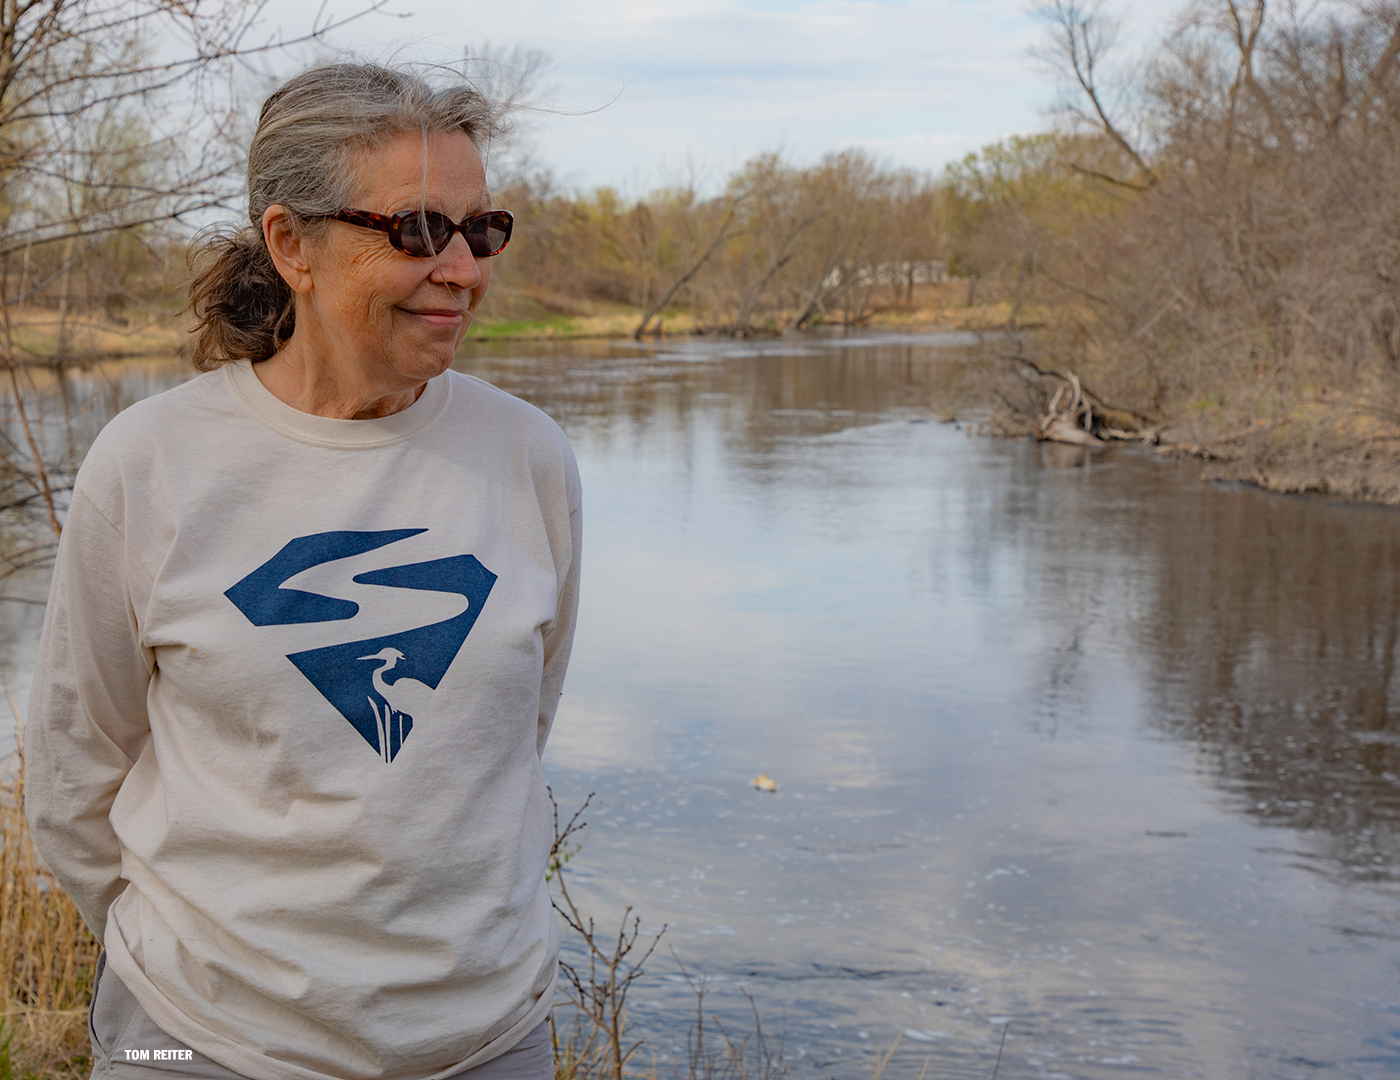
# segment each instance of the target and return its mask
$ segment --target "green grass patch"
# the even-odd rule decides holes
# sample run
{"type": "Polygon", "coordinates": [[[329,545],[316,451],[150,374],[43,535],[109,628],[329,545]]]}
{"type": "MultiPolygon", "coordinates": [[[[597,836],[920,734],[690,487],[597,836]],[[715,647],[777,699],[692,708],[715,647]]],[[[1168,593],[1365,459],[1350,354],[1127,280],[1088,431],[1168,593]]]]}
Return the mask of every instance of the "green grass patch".
{"type": "Polygon", "coordinates": [[[580,332],[573,317],[555,314],[536,319],[523,320],[515,319],[489,320],[473,324],[468,337],[478,340],[564,336],[575,336],[580,332]]]}

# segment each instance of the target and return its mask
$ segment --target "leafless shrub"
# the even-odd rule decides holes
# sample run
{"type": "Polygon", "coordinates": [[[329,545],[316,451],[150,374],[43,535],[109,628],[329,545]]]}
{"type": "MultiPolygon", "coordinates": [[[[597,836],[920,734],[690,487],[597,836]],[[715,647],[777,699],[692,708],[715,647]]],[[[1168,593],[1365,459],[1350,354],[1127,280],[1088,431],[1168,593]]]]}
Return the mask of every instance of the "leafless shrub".
{"type": "Polygon", "coordinates": [[[587,826],[582,816],[591,804],[592,793],[561,827],[559,809],[550,790],[554,816],[554,839],[550,856],[550,878],[555,888],[554,907],[585,949],[586,967],[560,959],[563,992],[583,1022],[561,1041],[557,1023],[553,1029],[557,1057],[566,1060],[568,1076],[623,1078],[625,1068],[642,1041],[630,1039],[626,1015],[626,999],[633,984],[643,973],[643,967],[661,940],[665,927],[643,943],[639,918],[630,905],[624,910],[616,937],[603,937],[592,918],[581,913],[568,888],[564,868],[573,851],[573,839],[587,826]]]}
{"type": "MultiPolygon", "coordinates": [[[[551,1015],[556,1080],[623,1080],[625,1072],[637,1072],[630,1064],[643,1042],[631,1037],[626,1010],[627,996],[660,942],[666,926],[646,940],[640,933],[641,920],[629,905],[624,911],[616,937],[600,934],[592,918],[583,914],[569,891],[565,866],[579,851],[578,837],[587,826],[584,815],[592,804],[593,793],[562,825],[558,803],[549,792],[554,818],[554,836],[548,876],[555,889],[554,906],[586,955],[586,966],[560,958],[561,989],[573,1015],[551,1015]]],[[[781,1035],[776,1044],[770,1040],[752,995],[745,995],[754,1021],[750,1032],[731,1031],[705,1007],[706,983],[674,958],[695,998],[695,1020],[686,1033],[685,1046],[672,1073],[679,1080],[780,1080],[788,1074],[781,1035]]],[[[654,1064],[643,1073],[654,1076],[658,1071],[654,1064]]]]}
{"type": "Polygon", "coordinates": [[[704,978],[692,975],[673,953],[675,961],[695,997],[695,1020],[686,1032],[686,1046],[682,1063],[684,1080],[782,1080],[789,1072],[784,1053],[784,1039],[781,1034],[776,1045],[768,1039],[757,1005],[751,994],[745,995],[752,1016],[753,1031],[741,1034],[727,1031],[717,1015],[709,1015],[708,1036],[705,1007],[706,985],[704,978]],[[719,1036],[720,1046],[714,1044],[714,1034],[719,1036]]]}
{"type": "Polygon", "coordinates": [[[1398,497],[1395,456],[1400,440],[1400,193],[1393,181],[1400,158],[1400,6],[1389,0],[1346,7],[1275,7],[1266,0],[1196,0],[1140,69],[1134,92],[1146,120],[1133,132],[1107,107],[1086,70],[1082,42],[1108,43],[1106,8],[1058,1],[1043,7],[1063,69],[1071,73],[1080,94],[1076,121],[1093,137],[1117,146],[1133,170],[1103,173],[1104,186],[1138,185],[1125,212],[1112,222],[1088,223],[1076,232],[1086,303],[1063,325],[1056,349],[1074,353],[1106,392],[1143,412],[1171,417],[1181,441],[1208,444],[1236,462],[1236,473],[1286,488],[1392,500],[1398,497]]]}

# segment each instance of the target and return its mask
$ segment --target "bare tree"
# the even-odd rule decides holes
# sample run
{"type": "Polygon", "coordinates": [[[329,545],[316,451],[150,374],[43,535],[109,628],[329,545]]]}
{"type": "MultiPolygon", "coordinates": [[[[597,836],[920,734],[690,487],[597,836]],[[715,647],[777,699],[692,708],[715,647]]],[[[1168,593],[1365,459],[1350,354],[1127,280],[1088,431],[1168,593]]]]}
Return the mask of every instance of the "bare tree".
{"type": "MultiPolygon", "coordinates": [[[[718,223],[706,235],[704,215],[692,213],[684,215],[700,229],[685,229],[687,242],[684,251],[672,253],[671,282],[656,299],[649,302],[633,334],[634,339],[640,340],[644,336],[651,321],[705,268],[706,264],[728,244],[742,233],[742,227],[738,223],[738,214],[747,196],[743,191],[728,194],[723,200],[718,223]]],[[[686,192],[686,203],[694,204],[694,192],[686,192]]]]}
{"type": "Polygon", "coordinates": [[[836,304],[843,304],[841,321],[850,324],[863,320],[869,313],[869,301],[882,274],[889,273],[888,259],[894,245],[887,224],[891,219],[890,193],[893,176],[858,149],[830,155],[801,178],[815,221],[808,240],[789,272],[796,313],[791,325],[798,330],[829,314],[836,304]]]}
{"type": "Polygon", "coordinates": [[[767,304],[770,309],[782,308],[775,286],[781,273],[798,255],[809,231],[829,208],[815,205],[802,189],[800,172],[783,162],[777,154],[767,154],[750,161],[730,185],[730,194],[741,200],[748,241],[724,269],[732,299],[738,309],[724,329],[729,333],[748,334],[755,330],[755,315],[767,304]]]}
{"type": "Polygon", "coordinates": [[[349,18],[321,22],[296,38],[255,39],[264,4],[253,0],[5,0],[0,5],[0,184],[9,196],[0,256],[52,242],[87,238],[189,217],[226,199],[239,151],[223,138],[238,110],[233,77],[241,64],[320,38],[330,30],[381,6],[374,1],[349,18]],[[78,205],[48,199],[55,185],[79,189],[78,205]],[[153,167],[144,175],[130,176],[130,162],[140,159],[153,167]]]}
{"type": "MultiPolygon", "coordinates": [[[[1080,92],[1076,115],[1133,160],[1139,192],[1106,226],[1091,221],[1073,233],[1080,282],[1091,303],[1073,314],[1048,346],[1117,401],[1169,421],[1168,437],[1210,451],[1235,473],[1289,490],[1313,490],[1400,501],[1400,201],[1391,178],[1400,166],[1400,5],[1388,0],[1350,5],[1297,6],[1258,0],[1196,0],[1137,70],[1129,92],[1152,139],[1134,141],[1101,91],[1104,39],[1091,31],[1110,22],[1107,9],[1061,0],[1046,7],[1052,46],[1080,92]]],[[[1103,178],[1122,181],[1123,175],[1107,168],[1103,178]]]]}
{"type": "Polygon", "coordinates": [[[487,151],[488,178],[493,188],[504,189],[513,185],[539,179],[531,133],[534,118],[559,111],[550,101],[554,91],[548,80],[554,69],[554,62],[546,51],[517,44],[509,48],[485,42],[478,46],[463,48],[462,73],[485,95],[499,106],[500,115],[510,123],[507,130],[493,139],[487,151]]]}
{"type": "Polygon", "coordinates": [[[288,38],[258,31],[265,4],[259,0],[0,0],[0,358],[9,370],[9,387],[28,453],[13,455],[9,465],[29,475],[55,535],[61,524],[41,445],[33,430],[15,368],[34,359],[60,357],[71,350],[75,304],[110,303],[111,285],[100,298],[94,259],[135,250],[166,259],[174,236],[169,230],[225,204],[238,191],[242,146],[234,136],[240,116],[239,77],[253,63],[319,38],[347,21],[377,9],[384,0],[373,0],[346,18],[319,20],[304,33],[288,38]],[[36,309],[53,324],[51,334],[17,333],[22,323],[34,330],[36,309]]]}
{"type": "Polygon", "coordinates": [[[1034,53],[1077,89],[1079,95],[1066,100],[1063,110],[1068,117],[1102,133],[1118,145],[1136,168],[1137,176],[1130,179],[1095,173],[1102,179],[1125,186],[1144,188],[1156,183],[1158,178],[1130,131],[1128,118],[1122,115],[1121,103],[1110,99],[1110,91],[1104,84],[1104,65],[1117,44],[1121,28],[1119,21],[1109,14],[1105,0],[1048,0],[1032,9],[1048,24],[1048,42],[1034,53]]]}

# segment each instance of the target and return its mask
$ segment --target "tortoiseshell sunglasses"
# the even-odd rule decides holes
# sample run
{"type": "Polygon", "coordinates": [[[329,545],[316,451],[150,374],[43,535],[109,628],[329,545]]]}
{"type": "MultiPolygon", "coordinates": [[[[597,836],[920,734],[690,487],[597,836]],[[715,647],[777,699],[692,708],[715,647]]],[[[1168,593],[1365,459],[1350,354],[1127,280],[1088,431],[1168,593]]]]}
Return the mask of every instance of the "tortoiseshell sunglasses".
{"type": "Polygon", "coordinates": [[[455,233],[460,232],[474,257],[483,258],[499,254],[508,244],[512,234],[513,216],[508,210],[494,210],[468,217],[459,223],[439,212],[408,210],[389,215],[354,209],[347,209],[325,217],[386,233],[392,246],[410,256],[424,258],[439,254],[447,247],[455,233]]]}

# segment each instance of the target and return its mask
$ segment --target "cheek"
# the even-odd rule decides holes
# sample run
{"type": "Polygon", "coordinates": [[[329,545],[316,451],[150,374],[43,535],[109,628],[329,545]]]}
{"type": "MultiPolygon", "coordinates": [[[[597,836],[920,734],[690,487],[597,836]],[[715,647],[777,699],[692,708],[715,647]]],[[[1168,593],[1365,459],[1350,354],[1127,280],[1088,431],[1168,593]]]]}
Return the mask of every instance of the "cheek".
{"type": "Polygon", "coordinates": [[[383,267],[358,278],[353,289],[343,297],[344,312],[351,322],[364,327],[375,333],[380,333],[393,324],[392,314],[396,306],[414,293],[419,284],[417,278],[410,279],[393,273],[391,267],[383,267]]]}
{"type": "Polygon", "coordinates": [[[480,279],[478,283],[472,290],[472,305],[474,309],[485,296],[491,279],[493,260],[492,259],[478,260],[480,279]]]}
{"type": "Polygon", "coordinates": [[[344,279],[346,287],[342,290],[341,303],[345,312],[360,321],[383,319],[392,306],[416,290],[421,271],[384,244],[370,243],[356,251],[344,279]]]}

